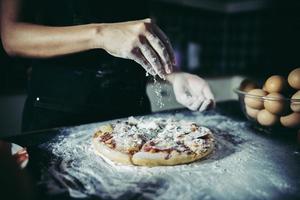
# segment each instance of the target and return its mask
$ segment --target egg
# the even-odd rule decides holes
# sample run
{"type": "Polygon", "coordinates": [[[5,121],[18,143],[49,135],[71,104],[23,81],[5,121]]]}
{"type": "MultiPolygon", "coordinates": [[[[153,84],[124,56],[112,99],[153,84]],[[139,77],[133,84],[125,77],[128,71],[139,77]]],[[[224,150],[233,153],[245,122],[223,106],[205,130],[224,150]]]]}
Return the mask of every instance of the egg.
{"type": "Polygon", "coordinates": [[[266,87],[264,83],[262,90],[263,89],[265,91],[266,91],[266,87]]]}
{"type": "Polygon", "coordinates": [[[276,124],[279,120],[279,117],[278,116],[271,113],[265,109],[260,111],[259,111],[257,115],[257,119],[258,123],[264,126],[272,126],[276,124]]]}
{"type": "Polygon", "coordinates": [[[254,89],[250,91],[246,94],[245,99],[245,104],[250,107],[256,109],[261,110],[259,109],[263,109],[264,106],[263,99],[259,98],[262,97],[263,97],[267,95],[267,92],[266,92],[261,89],[254,89]],[[254,96],[251,96],[252,95],[254,96]]]}
{"type": "Polygon", "coordinates": [[[248,92],[251,90],[258,88],[258,86],[254,81],[247,79],[246,79],[242,81],[239,88],[241,91],[248,92]]]}
{"type": "Polygon", "coordinates": [[[273,114],[280,115],[284,114],[286,112],[288,105],[286,101],[284,100],[284,96],[278,93],[271,93],[267,95],[265,100],[264,101],[264,108],[273,114]],[[269,98],[271,99],[266,99],[269,98]]]}
{"type": "Polygon", "coordinates": [[[260,110],[254,109],[246,105],[245,107],[246,111],[246,112],[248,115],[249,116],[252,118],[256,119],[257,117],[257,115],[260,110]]]}
{"type": "Polygon", "coordinates": [[[286,87],[286,81],[284,77],[278,75],[274,75],[270,77],[269,77],[265,83],[265,91],[267,91],[269,93],[277,92],[280,93],[284,91],[286,87]]]}
{"type": "Polygon", "coordinates": [[[290,106],[293,111],[296,112],[300,112],[300,90],[294,94],[291,98],[292,99],[291,104],[291,106],[290,106]],[[297,101],[292,101],[295,100],[297,101]]]}
{"type": "Polygon", "coordinates": [[[295,113],[295,112],[286,116],[281,117],[280,120],[281,124],[285,127],[291,128],[295,128],[300,127],[300,113],[295,113]]]}
{"type": "Polygon", "coordinates": [[[289,85],[295,89],[300,90],[300,68],[296,68],[298,69],[295,69],[291,72],[290,73],[288,77],[288,81],[289,85]]]}

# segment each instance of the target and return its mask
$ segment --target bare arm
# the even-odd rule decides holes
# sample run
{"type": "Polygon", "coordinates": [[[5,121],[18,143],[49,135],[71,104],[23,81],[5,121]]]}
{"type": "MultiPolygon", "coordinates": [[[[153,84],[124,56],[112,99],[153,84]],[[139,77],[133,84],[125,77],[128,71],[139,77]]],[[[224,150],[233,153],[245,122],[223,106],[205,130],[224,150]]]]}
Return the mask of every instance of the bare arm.
{"type": "Polygon", "coordinates": [[[160,29],[149,19],[119,23],[103,24],[93,24],[64,27],[52,27],[25,23],[18,21],[18,11],[22,0],[2,0],[1,9],[2,7],[1,22],[1,36],[4,47],[8,54],[17,56],[46,58],[68,54],[87,50],[100,48],[104,49],[113,56],[130,59],[134,60],[145,68],[150,74],[165,77],[168,81],[172,83],[177,101],[193,110],[202,110],[206,109],[214,98],[208,86],[204,80],[196,76],[184,73],[174,73],[166,75],[172,71],[172,66],[175,61],[171,46],[168,39],[160,29]]]}
{"type": "Polygon", "coordinates": [[[51,27],[32,24],[19,22],[18,19],[18,11],[20,6],[21,0],[2,0],[1,25],[1,36],[4,47],[7,53],[14,56],[33,57],[37,57],[44,58],[62,55],[77,52],[94,48],[92,41],[96,34],[99,27],[93,24],[67,27],[51,27]]]}
{"type": "Polygon", "coordinates": [[[157,74],[164,79],[166,73],[172,73],[172,66],[175,61],[171,45],[164,33],[149,19],[118,23],[96,24],[91,24],[74,26],[60,27],[53,27],[20,22],[18,19],[19,11],[22,0],[2,0],[1,9],[1,34],[2,42],[6,51],[9,55],[16,56],[40,58],[45,58],[63,55],[93,49],[103,49],[114,56],[133,60],[140,64],[146,71],[153,75],[157,74]]]}

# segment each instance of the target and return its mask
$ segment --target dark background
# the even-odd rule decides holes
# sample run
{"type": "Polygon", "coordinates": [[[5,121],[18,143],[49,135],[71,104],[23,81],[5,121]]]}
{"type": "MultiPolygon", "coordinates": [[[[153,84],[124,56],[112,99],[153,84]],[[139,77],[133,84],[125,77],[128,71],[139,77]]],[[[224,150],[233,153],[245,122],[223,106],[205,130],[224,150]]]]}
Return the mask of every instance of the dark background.
{"type": "MultiPolygon", "coordinates": [[[[181,58],[180,65],[182,70],[192,72],[205,77],[227,76],[240,74],[241,75],[252,76],[262,79],[268,75],[279,73],[285,75],[292,69],[300,66],[300,58],[298,49],[300,45],[300,1],[295,0],[281,1],[260,1],[265,3],[253,9],[242,4],[241,9],[231,10],[221,9],[216,6],[204,6],[208,2],[215,2],[215,5],[228,5],[225,3],[230,3],[233,5],[239,5],[236,3],[245,3],[245,0],[229,0],[225,1],[217,0],[213,1],[189,0],[185,1],[171,0],[152,0],[149,4],[149,9],[152,17],[156,19],[158,24],[166,33],[169,37],[177,53],[181,58]],[[191,67],[189,65],[189,48],[190,44],[196,45],[200,50],[195,52],[198,57],[198,65],[191,67]],[[201,7],[197,4],[201,2],[201,7]]],[[[10,58],[0,45],[0,94],[23,93],[26,89],[26,80],[30,65],[28,61],[20,58],[10,58]]]]}
{"type": "MultiPolygon", "coordinates": [[[[189,42],[193,42],[197,43],[202,47],[202,51],[200,55],[200,66],[196,69],[196,73],[215,76],[240,74],[254,76],[258,75],[262,77],[276,73],[281,73],[285,74],[291,69],[299,66],[300,62],[299,50],[300,40],[300,1],[291,1],[266,1],[267,4],[258,9],[233,12],[223,12],[217,11],[185,6],[175,6],[167,4],[155,4],[151,9],[154,16],[158,18],[161,26],[168,34],[175,46],[180,46],[184,52],[189,42]]],[[[186,59],[183,65],[186,66],[186,59]]]]}

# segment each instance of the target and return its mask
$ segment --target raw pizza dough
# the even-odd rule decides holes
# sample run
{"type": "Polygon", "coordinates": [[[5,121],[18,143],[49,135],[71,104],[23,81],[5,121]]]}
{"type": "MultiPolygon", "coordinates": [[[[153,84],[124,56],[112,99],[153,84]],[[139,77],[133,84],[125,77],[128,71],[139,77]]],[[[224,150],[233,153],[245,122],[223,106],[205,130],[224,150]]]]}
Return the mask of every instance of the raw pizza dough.
{"type": "Polygon", "coordinates": [[[115,162],[130,165],[152,166],[169,165],[175,165],[193,162],[202,158],[211,153],[214,147],[214,139],[211,131],[207,128],[196,124],[196,123],[183,120],[157,118],[137,119],[130,116],[127,120],[117,121],[114,123],[101,126],[95,133],[93,137],[93,145],[96,153],[115,162]]]}

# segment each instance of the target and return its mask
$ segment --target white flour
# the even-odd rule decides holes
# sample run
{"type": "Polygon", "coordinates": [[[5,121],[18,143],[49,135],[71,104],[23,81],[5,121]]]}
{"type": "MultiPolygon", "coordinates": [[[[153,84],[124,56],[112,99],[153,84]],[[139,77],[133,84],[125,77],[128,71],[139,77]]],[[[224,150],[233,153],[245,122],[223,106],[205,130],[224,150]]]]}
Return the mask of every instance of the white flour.
{"type": "MultiPolygon", "coordinates": [[[[172,117],[194,121],[205,126],[212,128],[217,142],[215,151],[207,159],[187,165],[168,167],[155,167],[151,168],[145,167],[118,165],[95,155],[91,146],[92,133],[100,123],[81,126],[70,129],[61,130],[63,134],[52,142],[42,145],[41,148],[50,151],[58,158],[52,164],[41,183],[46,185],[51,193],[57,193],[63,188],[67,189],[72,197],[97,197],[107,199],[180,199],[188,200],[193,199],[268,199],[277,198],[284,194],[295,191],[300,184],[299,179],[291,180],[286,177],[286,171],[277,164],[287,154],[280,147],[276,148],[266,139],[260,137],[247,129],[244,123],[233,121],[226,117],[216,114],[203,115],[195,113],[191,115],[178,114],[172,115],[165,114],[156,115],[160,117],[172,117]]],[[[290,160],[285,164],[290,165],[295,161],[290,160]]]]}
{"type": "Polygon", "coordinates": [[[165,105],[163,101],[162,92],[162,85],[158,80],[157,82],[156,77],[153,77],[153,81],[154,81],[151,87],[154,92],[156,96],[157,102],[156,102],[159,107],[159,108],[163,108],[165,105]]]}

